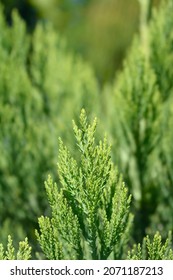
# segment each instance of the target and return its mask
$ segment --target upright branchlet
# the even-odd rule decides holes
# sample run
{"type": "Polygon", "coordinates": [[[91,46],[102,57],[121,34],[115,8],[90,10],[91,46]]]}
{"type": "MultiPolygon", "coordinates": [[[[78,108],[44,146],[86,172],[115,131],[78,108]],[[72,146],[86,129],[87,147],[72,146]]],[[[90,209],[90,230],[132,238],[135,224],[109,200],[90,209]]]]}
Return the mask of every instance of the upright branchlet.
{"type": "Polygon", "coordinates": [[[31,257],[31,248],[28,243],[28,239],[26,237],[24,241],[19,242],[19,247],[17,253],[13,245],[13,241],[10,235],[9,234],[8,239],[7,247],[6,252],[3,245],[1,243],[0,246],[0,260],[29,260],[31,257]]]}
{"type": "Polygon", "coordinates": [[[134,245],[132,250],[128,252],[128,259],[135,260],[173,260],[173,251],[171,247],[171,243],[172,239],[171,236],[171,232],[169,232],[168,237],[165,243],[162,242],[162,238],[158,231],[154,236],[152,241],[148,235],[143,239],[142,245],[139,243],[137,246],[136,244],[134,245]]]}
{"type": "Polygon", "coordinates": [[[129,214],[130,197],[124,184],[121,177],[119,177],[113,165],[110,155],[110,147],[107,143],[106,137],[96,145],[94,137],[97,123],[96,118],[92,124],[88,124],[86,113],[82,109],[80,117],[80,128],[73,121],[73,128],[80,156],[79,162],[73,158],[61,139],[59,141],[59,153],[58,172],[61,184],[60,190],[49,176],[45,185],[48,198],[52,211],[52,218],[42,217],[39,219],[40,233],[37,231],[37,237],[43,251],[48,259],[105,259],[122,257],[122,249],[126,242],[129,236],[129,221],[131,224],[131,217],[129,214]]]}

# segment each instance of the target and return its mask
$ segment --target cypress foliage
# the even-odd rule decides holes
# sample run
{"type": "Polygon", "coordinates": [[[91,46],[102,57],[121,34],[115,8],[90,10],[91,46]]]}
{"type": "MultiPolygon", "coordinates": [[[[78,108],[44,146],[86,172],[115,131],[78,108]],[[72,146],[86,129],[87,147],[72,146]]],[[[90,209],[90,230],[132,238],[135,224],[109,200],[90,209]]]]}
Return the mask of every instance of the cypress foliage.
{"type": "MultiPolygon", "coordinates": [[[[34,240],[34,230],[37,224],[36,217],[48,209],[47,203],[44,194],[40,188],[48,173],[51,169],[52,175],[56,177],[55,165],[57,156],[57,143],[58,135],[61,135],[65,139],[69,137],[68,120],[73,118],[80,111],[83,106],[88,108],[88,112],[97,111],[97,93],[98,95],[97,83],[89,66],[83,63],[80,58],[74,56],[67,51],[64,41],[58,36],[51,26],[44,26],[39,24],[32,35],[27,34],[24,22],[20,19],[15,11],[12,16],[13,22],[10,27],[5,23],[2,6],[0,9],[0,32],[1,36],[0,43],[0,125],[0,152],[1,156],[0,167],[0,221],[1,225],[0,236],[3,243],[5,243],[6,236],[11,232],[14,236],[18,236],[18,240],[14,240],[15,243],[27,236],[34,240]]],[[[72,140],[70,146],[74,145],[72,140]]]]}
{"type": "MultiPolygon", "coordinates": [[[[134,210],[136,219],[135,235],[136,240],[140,241],[147,233],[155,232],[155,230],[162,230],[162,234],[164,234],[165,225],[167,230],[172,229],[172,183],[171,179],[172,151],[171,145],[172,137],[171,127],[172,121],[172,65],[172,32],[173,20],[171,16],[173,1],[169,0],[164,2],[158,11],[153,10],[151,20],[148,24],[146,19],[142,23],[141,33],[136,37],[132,46],[124,63],[123,71],[118,75],[112,88],[106,87],[104,93],[105,100],[103,104],[108,104],[108,108],[104,108],[107,116],[106,120],[106,124],[110,133],[110,137],[113,142],[113,158],[117,162],[127,184],[135,200],[135,206],[134,210]]],[[[144,5],[144,0],[140,2],[144,5]]],[[[147,19],[147,9],[146,14],[145,18],[147,19]]]]}
{"type": "MultiPolygon", "coordinates": [[[[173,259],[171,231],[165,243],[162,242],[161,236],[157,231],[152,241],[147,235],[143,240],[142,244],[133,245],[131,250],[127,253],[129,242],[131,236],[132,216],[129,210],[131,199],[123,182],[122,178],[114,167],[110,155],[110,147],[107,143],[106,138],[98,143],[95,143],[95,132],[97,123],[96,118],[92,124],[88,124],[87,118],[84,108],[80,116],[80,127],[73,122],[73,128],[80,156],[79,162],[75,160],[60,138],[59,143],[59,154],[58,171],[61,184],[59,188],[50,175],[45,183],[46,192],[51,209],[51,217],[43,216],[39,217],[39,231],[36,230],[36,236],[44,254],[41,258],[46,258],[50,260],[77,259],[124,259],[141,260],[145,259],[154,260],[162,260],[173,259]]],[[[28,244],[28,238],[19,243],[19,248],[16,254],[11,236],[8,236],[7,252],[4,251],[4,246],[0,243],[0,259],[5,259],[10,260],[19,259],[28,260],[31,256],[31,248],[28,244]]]]}
{"type": "Polygon", "coordinates": [[[3,244],[0,243],[0,260],[27,260],[31,258],[31,248],[28,243],[28,239],[26,237],[24,241],[19,242],[19,247],[17,252],[15,252],[15,249],[13,245],[13,241],[10,235],[8,237],[7,248],[5,252],[3,244]]]}
{"type": "Polygon", "coordinates": [[[159,87],[162,100],[163,103],[165,119],[164,126],[165,128],[160,147],[158,145],[159,152],[160,164],[158,174],[158,178],[160,189],[160,198],[156,214],[152,217],[151,222],[151,228],[155,230],[162,230],[162,235],[164,235],[166,231],[172,229],[173,221],[172,215],[173,211],[173,194],[172,190],[173,182],[172,172],[173,166],[173,152],[172,148],[173,136],[172,132],[173,116],[172,104],[173,92],[173,71],[172,67],[173,57],[173,36],[172,32],[173,24],[172,12],[173,8],[173,0],[169,0],[164,2],[158,12],[154,11],[153,16],[153,20],[150,25],[150,50],[150,60],[153,68],[156,74],[157,79],[157,83],[159,87]],[[159,227],[156,225],[161,224],[159,227]]]}
{"type": "Polygon", "coordinates": [[[131,218],[129,211],[130,202],[131,198],[128,194],[121,177],[116,172],[110,157],[110,147],[108,146],[106,138],[97,144],[95,142],[96,119],[92,124],[88,124],[86,114],[82,109],[80,117],[80,128],[73,122],[73,128],[80,154],[80,163],[77,163],[61,140],[60,141],[58,169],[61,185],[60,190],[49,175],[45,185],[48,198],[52,212],[51,218],[42,216],[39,219],[40,232],[36,232],[37,238],[45,255],[49,259],[104,259],[113,258],[115,259],[122,258],[123,250],[127,241],[127,236],[130,237],[129,233],[131,218]]]}
{"type": "Polygon", "coordinates": [[[148,29],[150,41],[150,61],[153,68],[156,74],[157,81],[163,101],[165,101],[172,94],[173,88],[173,78],[172,80],[173,72],[172,66],[173,60],[173,36],[172,32],[173,20],[172,14],[173,6],[173,0],[162,1],[162,4],[159,10],[153,10],[153,17],[148,29]]]}
{"type": "MultiPolygon", "coordinates": [[[[172,63],[172,50],[173,44],[172,29],[173,23],[172,14],[173,0],[166,0],[159,11],[154,11],[150,22],[144,21],[141,33],[135,40],[124,63],[124,69],[118,76],[113,86],[107,86],[101,98],[101,110],[98,95],[98,87],[91,69],[78,58],[67,52],[64,41],[57,35],[50,25],[37,25],[34,35],[27,35],[23,22],[14,11],[12,27],[7,27],[1,10],[0,13],[0,73],[0,151],[1,155],[0,168],[0,216],[1,230],[0,235],[3,245],[9,232],[18,237],[14,241],[15,245],[27,235],[32,241],[32,246],[35,252],[36,245],[34,230],[37,226],[36,235],[45,257],[49,259],[122,259],[127,257],[127,249],[131,240],[142,243],[133,247],[128,256],[131,259],[172,259],[171,239],[164,234],[173,228],[173,193],[172,189],[173,181],[172,171],[173,167],[172,131],[173,117],[172,100],[173,96],[172,63]],[[95,141],[96,119],[92,124],[88,124],[85,110],[81,111],[79,126],[73,122],[73,127],[78,149],[76,153],[76,145],[71,136],[71,129],[68,121],[76,116],[82,107],[86,108],[89,114],[98,113],[113,145],[112,153],[105,136],[104,141],[95,141]],[[135,215],[135,231],[131,233],[132,217],[129,210],[131,198],[128,193],[122,178],[117,171],[110,157],[111,153],[133,197],[132,211],[135,215]],[[51,218],[48,214],[50,210],[41,188],[42,182],[51,169],[51,174],[45,184],[47,195],[51,209],[51,218]],[[58,153],[56,140],[59,135],[65,140],[70,139],[69,151],[60,139],[58,153]],[[59,157],[58,176],[55,169],[57,153],[59,157]],[[35,219],[42,214],[38,227],[35,219]],[[160,233],[153,235],[158,229],[160,233]]],[[[2,243],[0,247],[0,255],[2,259],[28,259],[31,251],[26,239],[19,247],[19,252],[15,254],[11,237],[8,237],[7,254],[2,243]]]]}
{"type": "Polygon", "coordinates": [[[136,244],[134,245],[132,250],[128,252],[128,259],[131,260],[173,260],[173,253],[172,246],[171,241],[172,243],[171,233],[169,233],[169,235],[165,243],[162,242],[162,238],[160,234],[157,231],[153,238],[153,240],[151,240],[149,236],[146,236],[143,240],[142,245],[139,243],[137,246],[136,244]]]}

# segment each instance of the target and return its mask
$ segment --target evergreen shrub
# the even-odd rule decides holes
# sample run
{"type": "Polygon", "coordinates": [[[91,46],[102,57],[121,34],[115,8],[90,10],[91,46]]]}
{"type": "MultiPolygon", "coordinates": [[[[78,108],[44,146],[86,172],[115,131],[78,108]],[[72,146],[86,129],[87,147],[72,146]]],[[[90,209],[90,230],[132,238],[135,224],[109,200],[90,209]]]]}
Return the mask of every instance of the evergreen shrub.
{"type": "Polygon", "coordinates": [[[116,171],[110,157],[110,147],[108,146],[106,138],[97,144],[95,142],[96,119],[92,125],[88,124],[86,115],[83,109],[80,116],[80,128],[73,122],[73,128],[76,139],[78,149],[80,153],[80,161],[79,163],[73,158],[61,139],[60,143],[58,167],[58,171],[62,187],[58,189],[57,185],[49,176],[46,185],[46,191],[52,211],[51,219],[43,216],[39,218],[40,233],[37,232],[37,237],[43,251],[48,259],[106,259],[110,258],[117,259],[122,258],[123,250],[130,236],[129,231],[132,217],[129,213],[129,209],[131,197],[128,194],[121,177],[116,171]]]}
{"type": "MultiPolygon", "coordinates": [[[[173,99],[172,58],[173,38],[172,34],[173,20],[172,16],[173,0],[163,1],[161,9],[152,13],[151,21],[144,20],[140,35],[136,37],[125,61],[123,70],[117,75],[114,85],[107,85],[102,93],[98,97],[98,86],[91,69],[78,58],[67,52],[64,42],[55,32],[50,25],[38,25],[32,36],[27,34],[23,21],[14,12],[12,26],[7,27],[1,10],[0,17],[0,145],[1,160],[0,165],[0,242],[1,259],[18,258],[14,250],[11,237],[6,240],[9,233],[13,234],[14,246],[27,235],[34,253],[39,250],[38,243],[43,251],[43,258],[56,259],[172,259],[171,232],[167,239],[167,233],[173,229],[173,147],[173,134],[172,130],[173,118],[172,97],[173,99]],[[113,147],[111,151],[106,139],[98,143],[95,135],[96,123],[88,124],[84,109],[81,113],[80,122],[73,125],[77,146],[71,136],[70,119],[75,119],[83,107],[91,115],[97,113],[113,147]],[[41,185],[48,173],[52,173],[45,184],[49,205],[41,185]],[[60,139],[58,152],[57,141],[59,134],[69,146],[69,151],[60,139]],[[113,163],[118,167],[119,172],[123,174],[123,181],[113,163]],[[58,156],[58,176],[55,168],[58,156]],[[132,228],[132,217],[131,213],[135,214],[132,228]],[[7,253],[3,252],[7,242],[7,253]],[[35,227],[37,242],[35,237],[35,227]]],[[[19,249],[19,258],[29,258],[31,253],[26,238],[19,249]]],[[[103,128],[97,133],[103,135],[103,128]]]]}
{"type": "MultiPolygon", "coordinates": [[[[131,195],[129,195],[122,178],[114,166],[110,156],[110,147],[107,143],[107,139],[97,142],[95,140],[96,118],[92,124],[88,124],[87,118],[84,108],[80,116],[80,127],[73,122],[73,128],[80,156],[80,160],[76,161],[60,138],[59,151],[58,171],[61,184],[61,187],[53,181],[50,175],[45,183],[46,192],[51,209],[51,216],[42,216],[38,219],[40,231],[36,230],[36,236],[43,252],[42,258],[53,260],[62,260],[66,259],[75,260],[85,260],[90,259],[94,260],[109,259],[127,259],[134,260],[147,259],[152,260],[169,259],[173,259],[171,232],[164,244],[160,235],[157,231],[152,241],[148,235],[144,238],[142,244],[134,244],[129,251],[129,242],[131,237],[132,217],[130,210],[131,195]]],[[[26,237],[24,242],[19,242],[19,248],[16,255],[11,236],[9,236],[6,253],[1,243],[0,245],[0,259],[29,259],[31,256],[31,248],[26,237]]]]}
{"type": "Polygon", "coordinates": [[[10,235],[8,237],[7,249],[5,252],[4,247],[1,243],[0,246],[0,260],[27,260],[31,258],[31,252],[32,248],[30,247],[28,243],[28,239],[26,237],[24,241],[19,242],[19,247],[17,252],[15,252],[15,249],[13,245],[13,241],[10,235]]]}
{"type": "MultiPolygon", "coordinates": [[[[173,19],[172,15],[173,7],[173,0],[163,1],[159,10],[153,10],[151,19],[148,24],[147,19],[148,13],[147,9],[143,10],[143,19],[141,23],[140,35],[136,36],[125,60],[123,69],[117,76],[113,86],[106,86],[103,94],[104,102],[102,102],[106,118],[102,119],[108,129],[111,141],[114,143],[112,151],[113,159],[119,166],[119,170],[123,173],[125,181],[129,187],[134,199],[135,227],[134,237],[136,241],[140,241],[146,234],[152,234],[157,230],[161,231],[162,235],[166,239],[166,232],[172,229],[173,222],[172,217],[172,194],[172,162],[173,155],[172,146],[173,137],[172,130],[172,120],[173,74],[172,70],[173,24],[173,19]]],[[[143,6],[146,1],[140,1],[143,6]]]]}
{"type": "MultiPolygon", "coordinates": [[[[0,152],[1,156],[0,165],[0,237],[5,245],[7,236],[10,232],[15,237],[14,242],[16,244],[27,235],[30,238],[34,240],[34,230],[37,224],[37,216],[48,211],[48,207],[42,187],[42,183],[50,171],[56,177],[55,165],[57,157],[57,143],[58,135],[60,135],[65,139],[69,138],[70,129],[67,120],[72,118],[80,111],[82,107],[88,108],[89,112],[95,111],[98,103],[97,98],[98,90],[97,83],[89,66],[82,62],[80,58],[74,56],[66,51],[65,43],[52,28],[52,26],[39,24],[32,35],[27,34],[25,25],[15,11],[12,16],[13,22],[10,27],[6,24],[1,6],[0,11],[0,124],[0,152]]],[[[73,141],[71,141],[70,146],[73,146],[73,141]]]]}

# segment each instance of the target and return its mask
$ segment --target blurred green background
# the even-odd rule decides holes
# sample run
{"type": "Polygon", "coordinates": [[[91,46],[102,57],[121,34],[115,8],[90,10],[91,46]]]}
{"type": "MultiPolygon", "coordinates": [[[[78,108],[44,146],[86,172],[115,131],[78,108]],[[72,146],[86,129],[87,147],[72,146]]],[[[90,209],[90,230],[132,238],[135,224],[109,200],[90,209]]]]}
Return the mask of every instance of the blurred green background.
{"type": "MultiPolygon", "coordinates": [[[[104,83],[113,79],[117,69],[121,69],[122,61],[131,42],[134,34],[138,32],[139,28],[140,17],[139,0],[64,0],[26,0],[22,1],[18,0],[1,0],[5,8],[6,17],[9,23],[11,22],[11,12],[15,7],[26,22],[29,30],[33,30],[38,20],[42,20],[44,22],[50,21],[58,32],[66,38],[68,47],[75,52],[80,54],[86,60],[91,64],[101,85],[104,83]]],[[[153,6],[157,6],[161,0],[151,0],[153,6]]]]}

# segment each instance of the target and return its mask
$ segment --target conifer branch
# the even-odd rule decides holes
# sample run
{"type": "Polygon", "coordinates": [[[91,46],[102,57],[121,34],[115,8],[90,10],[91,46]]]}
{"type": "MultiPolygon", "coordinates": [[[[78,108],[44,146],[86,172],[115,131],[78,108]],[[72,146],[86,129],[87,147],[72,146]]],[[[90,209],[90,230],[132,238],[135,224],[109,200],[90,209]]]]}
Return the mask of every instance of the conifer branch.
{"type": "Polygon", "coordinates": [[[134,245],[132,250],[128,252],[128,259],[137,260],[173,260],[173,251],[171,247],[171,243],[172,239],[171,236],[171,232],[169,232],[168,237],[165,243],[162,242],[162,238],[158,231],[156,233],[152,241],[148,235],[143,239],[142,246],[140,243],[136,245],[137,244],[134,245]]]}
{"type": "Polygon", "coordinates": [[[5,252],[4,247],[0,242],[0,260],[29,260],[31,257],[31,250],[32,250],[28,243],[28,239],[26,237],[24,241],[19,242],[19,247],[17,253],[13,245],[13,241],[10,235],[8,237],[7,248],[5,252]]]}
{"type": "Polygon", "coordinates": [[[48,259],[58,259],[62,258],[69,259],[107,259],[116,252],[118,255],[119,243],[124,243],[127,238],[127,229],[131,220],[129,213],[130,197],[124,184],[113,165],[110,154],[110,147],[107,143],[107,138],[97,144],[95,142],[95,134],[97,122],[95,118],[92,124],[88,124],[87,116],[83,108],[80,117],[80,124],[79,128],[73,120],[73,128],[77,143],[76,142],[80,155],[79,162],[73,158],[61,139],[59,141],[59,151],[58,172],[61,184],[59,190],[49,175],[45,184],[47,195],[52,211],[52,218],[42,217],[39,219],[40,233],[37,232],[37,237],[43,251],[48,259]],[[59,244],[57,248],[55,250],[55,244],[59,244]]]}

